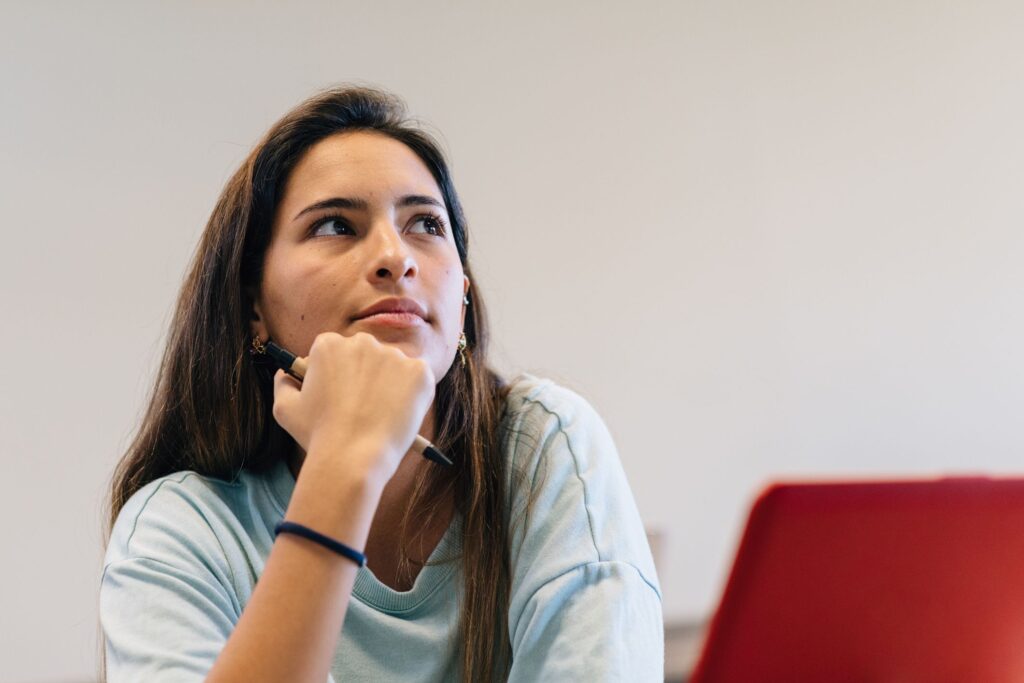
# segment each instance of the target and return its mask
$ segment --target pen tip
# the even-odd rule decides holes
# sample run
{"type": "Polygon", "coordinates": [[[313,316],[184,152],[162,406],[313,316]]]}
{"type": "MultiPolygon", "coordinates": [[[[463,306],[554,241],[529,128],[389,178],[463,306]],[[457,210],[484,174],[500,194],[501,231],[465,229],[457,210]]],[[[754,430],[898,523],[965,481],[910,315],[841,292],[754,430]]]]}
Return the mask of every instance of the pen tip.
{"type": "Polygon", "coordinates": [[[452,466],[453,462],[446,456],[434,447],[432,446],[427,446],[423,451],[423,455],[430,460],[446,466],[452,466]]]}

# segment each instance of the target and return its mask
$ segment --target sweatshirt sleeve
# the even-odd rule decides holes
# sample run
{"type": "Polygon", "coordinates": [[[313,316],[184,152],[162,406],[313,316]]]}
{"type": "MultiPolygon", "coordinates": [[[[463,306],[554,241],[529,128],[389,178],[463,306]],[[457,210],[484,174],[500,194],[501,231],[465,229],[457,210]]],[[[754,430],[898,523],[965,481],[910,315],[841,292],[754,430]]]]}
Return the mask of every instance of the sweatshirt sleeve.
{"type": "Polygon", "coordinates": [[[110,683],[125,681],[203,682],[233,629],[241,612],[228,569],[217,541],[190,499],[170,479],[139,491],[122,510],[112,532],[100,588],[100,618],[105,639],[107,679],[110,683]]]}
{"type": "Polygon", "coordinates": [[[510,601],[509,628],[513,656],[509,681],[664,681],[664,638],[660,588],[642,523],[611,435],[602,420],[586,401],[571,391],[545,380],[524,395],[512,427],[514,444],[511,521],[512,592],[510,601]]]}

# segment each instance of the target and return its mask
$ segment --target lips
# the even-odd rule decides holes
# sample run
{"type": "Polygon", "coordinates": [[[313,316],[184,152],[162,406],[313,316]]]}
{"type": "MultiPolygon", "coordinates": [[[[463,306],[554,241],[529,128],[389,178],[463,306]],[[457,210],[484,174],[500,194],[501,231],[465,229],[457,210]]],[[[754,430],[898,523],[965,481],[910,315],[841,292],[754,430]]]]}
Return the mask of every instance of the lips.
{"type": "Polygon", "coordinates": [[[416,301],[406,298],[388,298],[377,302],[357,314],[354,319],[361,319],[380,314],[412,314],[426,321],[426,312],[416,301]]]}

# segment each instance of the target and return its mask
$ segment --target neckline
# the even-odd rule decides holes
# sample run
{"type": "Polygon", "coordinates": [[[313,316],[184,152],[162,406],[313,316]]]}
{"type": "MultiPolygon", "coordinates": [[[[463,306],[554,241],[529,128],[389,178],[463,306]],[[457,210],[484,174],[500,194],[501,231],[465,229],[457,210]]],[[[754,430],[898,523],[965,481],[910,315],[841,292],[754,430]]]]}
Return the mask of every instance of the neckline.
{"type": "MultiPolygon", "coordinates": [[[[419,572],[410,591],[397,591],[382,583],[367,566],[361,567],[357,574],[352,593],[358,600],[378,610],[391,614],[401,614],[413,612],[422,605],[448,581],[458,565],[457,557],[461,549],[461,516],[456,512],[442,537],[419,572]]],[[[274,520],[272,526],[283,518],[294,489],[296,481],[283,458],[278,460],[265,480],[270,494],[278,508],[278,518],[274,520]]]]}

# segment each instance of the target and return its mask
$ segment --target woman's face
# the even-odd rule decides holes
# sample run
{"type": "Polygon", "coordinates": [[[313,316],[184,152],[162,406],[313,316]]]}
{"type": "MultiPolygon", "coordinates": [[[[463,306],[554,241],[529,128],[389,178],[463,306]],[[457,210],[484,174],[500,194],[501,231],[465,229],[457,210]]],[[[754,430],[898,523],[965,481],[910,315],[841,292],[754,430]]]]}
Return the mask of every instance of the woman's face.
{"type": "Polygon", "coordinates": [[[253,332],[305,357],[318,333],[333,331],[347,337],[363,331],[407,354],[427,361],[439,382],[453,363],[464,318],[463,298],[469,288],[449,226],[450,222],[439,187],[420,158],[401,142],[379,133],[359,131],[333,135],[312,146],[292,170],[275,216],[271,240],[265,256],[261,290],[253,295],[255,314],[253,332]],[[407,311],[367,315],[368,309],[379,304],[385,309],[403,309],[407,311]]]}

